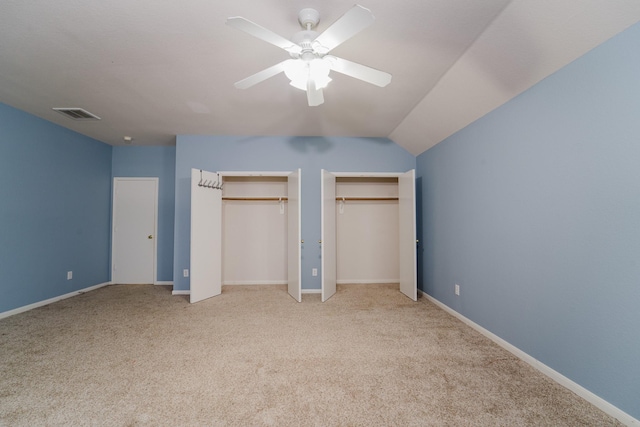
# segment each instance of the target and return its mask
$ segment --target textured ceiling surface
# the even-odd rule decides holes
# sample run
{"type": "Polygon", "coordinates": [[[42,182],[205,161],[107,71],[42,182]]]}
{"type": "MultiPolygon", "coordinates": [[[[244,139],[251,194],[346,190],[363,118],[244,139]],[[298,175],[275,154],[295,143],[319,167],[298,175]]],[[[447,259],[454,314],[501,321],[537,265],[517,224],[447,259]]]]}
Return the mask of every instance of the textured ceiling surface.
{"type": "Polygon", "coordinates": [[[392,82],[383,89],[332,71],[333,80],[324,93],[325,103],[317,107],[308,107],[305,93],[290,86],[282,73],[246,90],[235,89],[233,83],[288,58],[287,52],[225,25],[226,17],[242,16],[288,38],[300,29],[296,16],[302,8],[311,7],[320,11],[320,33],[354,5],[334,0],[253,1],[245,0],[191,0],[184,2],[149,0],[68,0],[57,2],[46,0],[3,0],[0,4],[0,101],[114,146],[122,144],[124,135],[132,136],[136,145],[173,145],[176,134],[239,135],[344,136],[388,137],[414,154],[418,154],[540,81],[560,68],[640,20],[640,1],[632,0],[364,0],[359,4],[370,9],[376,17],[375,23],[333,50],[331,54],[393,74],[392,82]],[[102,118],[97,122],[76,122],[51,110],[55,107],[81,107],[102,118]]]}

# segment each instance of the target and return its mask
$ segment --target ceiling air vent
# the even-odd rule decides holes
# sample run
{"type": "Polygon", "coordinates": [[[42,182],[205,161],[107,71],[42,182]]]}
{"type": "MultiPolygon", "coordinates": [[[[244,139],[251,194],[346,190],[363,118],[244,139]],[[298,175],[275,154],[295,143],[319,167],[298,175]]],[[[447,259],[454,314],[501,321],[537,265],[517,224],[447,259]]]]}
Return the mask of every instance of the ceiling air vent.
{"type": "Polygon", "coordinates": [[[52,109],[62,114],[71,119],[81,121],[93,121],[100,120],[100,117],[97,116],[81,108],[54,108],[52,109]]]}

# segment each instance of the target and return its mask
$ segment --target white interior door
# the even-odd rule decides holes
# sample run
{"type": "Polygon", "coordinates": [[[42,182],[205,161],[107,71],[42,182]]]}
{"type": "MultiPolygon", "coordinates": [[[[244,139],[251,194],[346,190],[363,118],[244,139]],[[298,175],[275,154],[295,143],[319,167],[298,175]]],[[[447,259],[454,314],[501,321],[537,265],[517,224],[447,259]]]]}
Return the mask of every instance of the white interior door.
{"type": "Polygon", "coordinates": [[[216,173],[192,169],[191,186],[191,232],[190,255],[190,302],[194,303],[220,294],[222,278],[222,190],[198,185],[205,182],[215,183],[217,179],[216,173]]]}
{"type": "Polygon", "coordinates": [[[336,179],[335,175],[323,169],[321,179],[321,246],[322,302],[324,302],[334,295],[336,291],[337,272],[336,261],[337,263],[336,224],[336,179]]]}
{"type": "Polygon", "coordinates": [[[288,177],[288,242],[288,292],[296,301],[301,302],[301,170],[299,169],[291,173],[288,177]]]}
{"type": "Polygon", "coordinates": [[[415,171],[411,170],[406,173],[398,177],[399,215],[399,258],[400,291],[415,301],[417,301],[417,268],[416,231],[416,210],[415,187],[415,171]]]}
{"type": "Polygon", "coordinates": [[[123,284],[151,284],[155,283],[157,212],[158,178],[114,178],[114,188],[112,236],[112,282],[123,284]]]}

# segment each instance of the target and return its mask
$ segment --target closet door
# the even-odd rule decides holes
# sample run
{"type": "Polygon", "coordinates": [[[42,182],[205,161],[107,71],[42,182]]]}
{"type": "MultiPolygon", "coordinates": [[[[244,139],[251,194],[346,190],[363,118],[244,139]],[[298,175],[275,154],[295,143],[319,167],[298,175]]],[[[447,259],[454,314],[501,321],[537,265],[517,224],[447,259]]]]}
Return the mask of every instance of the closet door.
{"type": "Polygon", "coordinates": [[[417,302],[417,268],[416,231],[416,211],[415,188],[415,171],[412,170],[398,177],[399,215],[399,249],[400,291],[413,300],[417,302]]]}
{"type": "Polygon", "coordinates": [[[336,291],[337,270],[336,217],[336,179],[335,175],[323,169],[321,179],[321,248],[322,302],[328,300],[336,291]]]}
{"type": "Polygon", "coordinates": [[[222,190],[200,186],[197,184],[208,181],[214,183],[218,180],[215,173],[192,169],[191,186],[191,232],[190,255],[190,302],[193,303],[221,294],[222,266],[221,260],[222,252],[222,190]]]}
{"type": "Polygon", "coordinates": [[[299,169],[288,176],[288,268],[288,292],[296,301],[301,302],[301,170],[299,169]]]}

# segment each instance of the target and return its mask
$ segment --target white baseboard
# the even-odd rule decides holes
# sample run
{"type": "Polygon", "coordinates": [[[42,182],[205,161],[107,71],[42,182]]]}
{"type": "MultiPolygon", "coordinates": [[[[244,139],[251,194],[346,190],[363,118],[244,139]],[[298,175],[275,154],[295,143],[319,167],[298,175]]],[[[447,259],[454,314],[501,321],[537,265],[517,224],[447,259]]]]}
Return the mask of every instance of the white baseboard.
{"type": "Polygon", "coordinates": [[[348,279],[342,280],[337,280],[337,284],[343,285],[354,284],[394,284],[399,283],[399,279],[386,279],[382,280],[378,279],[365,280],[361,279],[354,280],[348,279]]]}
{"type": "Polygon", "coordinates": [[[417,291],[428,300],[463,322],[505,349],[520,359],[533,367],[559,384],[573,392],[609,415],[628,426],[640,426],[640,421],[578,384],[531,356],[508,342],[489,331],[433,297],[420,290],[417,291]]]}
{"type": "Polygon", "coordinates": [[[172,293],[173,296],[180,295],[190,295],[190,290],[173,290],[172,293]]]}
{"type": "Polygon", "coordinates": [[[62,295],[45,300],[34,303],[14,309],[0,313],[0,319],[2,319],[17,314],[21,313],[40,307],[65,299],[79,295],[102,287],[112,284],[111,282],[106,282],[100,284],[89,287],[62,295]]]}
{"type": "Polygon", "coordinates": [[[222,282],[223,287],[224,286],[247,285],[286,285],[289,283],[286,281],[266,281],[262,280],[264,281],[226,281],[222,282]]]}
{"type": "Polygon", "coordinates": [[[157,281],[153,284],[156,285],[169,286],[173,286],[173,281],[157,281]]]}

